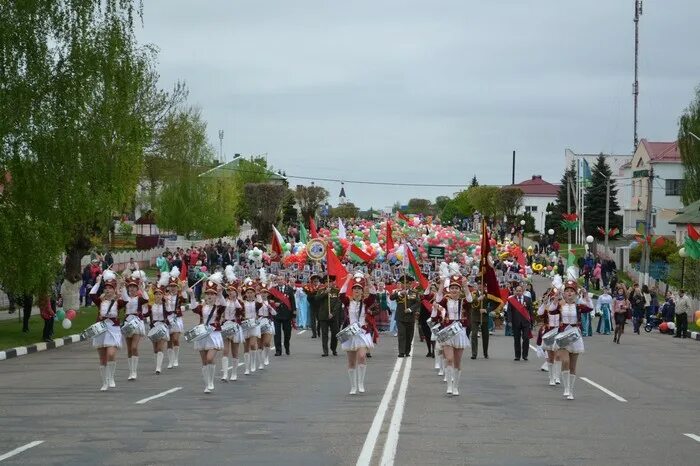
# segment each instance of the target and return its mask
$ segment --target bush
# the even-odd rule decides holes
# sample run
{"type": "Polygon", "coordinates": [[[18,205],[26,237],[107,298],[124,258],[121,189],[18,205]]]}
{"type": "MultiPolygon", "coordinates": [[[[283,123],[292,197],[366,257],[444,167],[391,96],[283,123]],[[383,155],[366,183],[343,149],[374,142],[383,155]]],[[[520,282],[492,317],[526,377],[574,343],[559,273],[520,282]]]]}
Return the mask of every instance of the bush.
{"type": "Polygon", "coordinates": [[[133,230],[133,225],[125,222],[121,222],[119,226],[119,233],[122,235],[127,236],[131,235],[131,234],[133,230]]]}
{"type": "MultiPolygon", "coordinates": [[[[672,240],[665,240],[662,245],[658,246],[652,242],[651,255],[651,262],[661,261],[665,262],[669,262],[670,255],[677,254],[678,248],[672,240]]],[[[640,244],[630,251],[630,262],[635,263],[640,263],[644,249],[643,244],[640,244]]]]}

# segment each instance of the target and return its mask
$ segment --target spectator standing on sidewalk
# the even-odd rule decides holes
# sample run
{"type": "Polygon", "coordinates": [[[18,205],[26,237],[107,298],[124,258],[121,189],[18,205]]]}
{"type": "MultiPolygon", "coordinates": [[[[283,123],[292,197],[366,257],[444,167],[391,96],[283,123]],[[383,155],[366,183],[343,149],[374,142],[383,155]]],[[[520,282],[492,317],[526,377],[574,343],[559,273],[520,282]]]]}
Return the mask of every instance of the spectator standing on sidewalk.
{"type": "Polygon", "coordinates": [[[48,294],[40,295],[38,302],[41,316],[44,321],[44,325],[42,335],[42,339],[44,342],[48,342],[52,341],[54,326],[54,318],[56,314],[56,301],[51,299],[48,294]]]}
{"type": "Polygon", "coordinates": [[[675,309],[676,305],[675,300],[671,291],[667,291],[666,296],[665,303],[661,306],[661,311],[664,322],[673,322],[675,317],[675,309]]]}
{"type": "Polygon", "coordinates": [[[686,334],[688,327],[688,315],[693,311],[691,310],[692,304],[690,298],[685,293],[682,288],[679,292],[679,298],[677,302],[675,310],[676,322],[676,328],[677,332],[674,338],[686,338],[686,334]]]}
{"type": "Polygon", "coordinates": [[[633,327],[634,333],[640,334],[640,327],[644,317],[645,307],[646,302],[642,291],[637,283],[635,283],[631,292],[630,293],[629,300],[632,308],[633,320],[633,327]]]}

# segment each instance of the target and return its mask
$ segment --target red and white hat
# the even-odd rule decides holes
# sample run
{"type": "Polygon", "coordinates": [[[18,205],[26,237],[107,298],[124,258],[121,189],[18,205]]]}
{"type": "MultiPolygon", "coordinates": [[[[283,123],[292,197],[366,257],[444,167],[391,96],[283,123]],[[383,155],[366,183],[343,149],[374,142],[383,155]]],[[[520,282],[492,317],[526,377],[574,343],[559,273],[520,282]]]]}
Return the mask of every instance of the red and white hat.
{"type": "Polygon", "coordinates": [[[578,291],[578,285],[577,281],[573,280],[566,280],[564,284],[564,289],[570,288],[574,290],[574,291],[578,291]]]}
{"type": "Polygon", "coordinates": [[[205,293],[218,293],[219,289],[218,287],[219,285],[215,282],[211,280],[206,280],[204,284],[203,291],[205,293]]]}
{"type": "Polygon", "coordinates": [[[117,286],[117,277],[115,273],[110,270],[105,270],[102,275],[102,282],[104,286],[111,286],[112,288],[116,290],[117,286]]]}
{"type": "Polygon", "coordinates": [[[353,278],[351,282],[352,284],[352,288],[360,288],[364,290],[366,286],[366,280],[362,274],[356,274],[353,278]]]}
{"type": "Polygon", "coordinates": [[[459,275],[454,274],[449,277],[448,288],[449,290],[449,287],[456,286],[460,288],[461,290],[462,286],[462,277],[459,275]]]}

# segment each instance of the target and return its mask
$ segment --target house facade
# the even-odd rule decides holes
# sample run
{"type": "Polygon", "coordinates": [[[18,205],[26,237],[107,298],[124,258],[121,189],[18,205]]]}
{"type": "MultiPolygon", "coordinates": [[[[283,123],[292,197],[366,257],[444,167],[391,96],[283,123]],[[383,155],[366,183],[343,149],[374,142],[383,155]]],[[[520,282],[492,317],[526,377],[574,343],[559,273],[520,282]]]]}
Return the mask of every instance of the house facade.
{"type": "Polygon", "coordinates": [[[518,214],[527,213],[531,214],[535,221],[535,229],[541,232],[544,231],[547,212],[547,205],[550,203],[555,203],[559,189],[559,185],[552,184],[542,179],[541,175],[533,175],[530,179],[506,187],[519,188],[524,194],[521,208],[517,212],[518,214]]]}

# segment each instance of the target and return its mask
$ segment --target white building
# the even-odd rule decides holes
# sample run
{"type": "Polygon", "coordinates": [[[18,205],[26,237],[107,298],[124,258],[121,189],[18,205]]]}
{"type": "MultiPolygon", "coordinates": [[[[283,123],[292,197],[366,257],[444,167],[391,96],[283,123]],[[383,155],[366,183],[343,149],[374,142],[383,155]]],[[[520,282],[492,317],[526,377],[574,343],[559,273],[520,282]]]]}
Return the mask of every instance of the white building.
{"type": "MultiPolygon", "coordinates": [[[[645,219],[650,179],[653,170],[653,179],[651,184],[652,200],[651,231],[657,235],[675,235],[676,225],[669,223],[683,207],[681,199],[681,188],[683,177],[683,168],[677,142],[651,142],[642,138],[630,162],[622,167],[624,181],[621,185],[628,194],[621,203],[623,210],[623,234],[634,234],[639,224],[645,224],[645,219]]],[[[624,191],[621,186],[620,192],[624,191]]]]}
{"type": "Polygon", "coordinates": [[[531,179],[506,187],[519,188],[524,194],[522,206],[517,213],[521,214],[524,212],[530,213],[535,219],[535,228],[540,232],[544,231],[547,212],[547,205],[550,203],[555,203],[559,189],[559,185],[552,184],[542,179],[541,175],[533,175],[531,179]]]}

